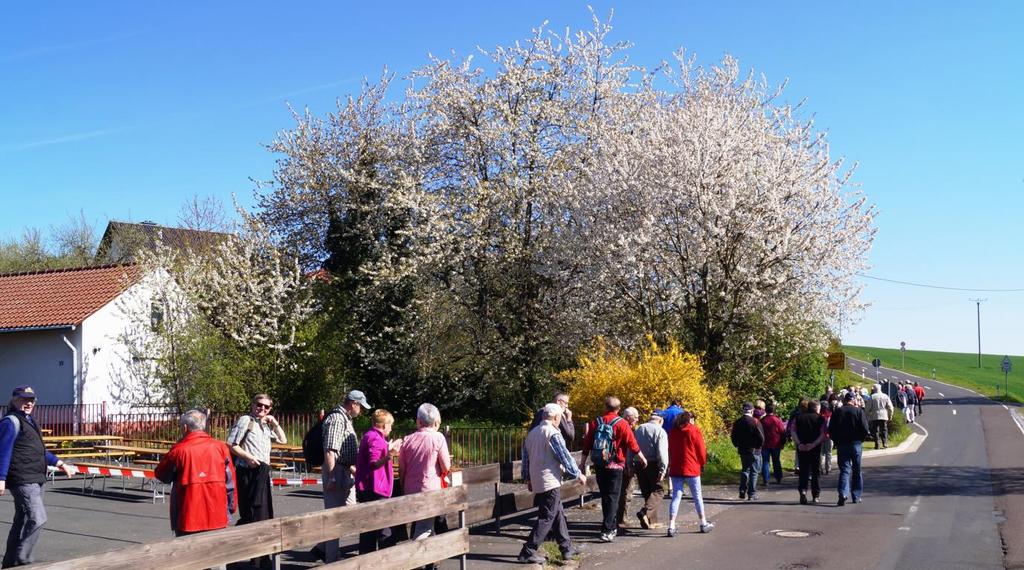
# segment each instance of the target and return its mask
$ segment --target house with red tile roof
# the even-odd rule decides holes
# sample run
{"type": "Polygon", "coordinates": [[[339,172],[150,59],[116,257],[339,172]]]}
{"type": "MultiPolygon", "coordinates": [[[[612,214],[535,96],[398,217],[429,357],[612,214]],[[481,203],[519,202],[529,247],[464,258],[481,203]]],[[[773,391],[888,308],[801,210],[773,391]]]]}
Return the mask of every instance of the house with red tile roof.
{"type": "Polygon", "coordinates": [[[126,365],[125,350],[119,341],[126,327],[139,325],[126,322],[125,304],[150,305],[152,300],[138,266],[128,264],[41,271],[0,275],[0,398],[6,398],[16,386],[29,384],[38,392],[40,404],[95,404],[114,401],[116,393],[114,380],[126,365]]]}

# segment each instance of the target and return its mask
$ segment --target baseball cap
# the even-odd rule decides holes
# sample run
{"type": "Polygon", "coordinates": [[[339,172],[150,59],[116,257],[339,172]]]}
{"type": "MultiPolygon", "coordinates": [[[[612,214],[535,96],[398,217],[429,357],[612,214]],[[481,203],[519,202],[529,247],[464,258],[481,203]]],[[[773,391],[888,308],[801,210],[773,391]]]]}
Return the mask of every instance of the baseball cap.
{"type": "Polygon", "coordinates": [[[351,390],[347,395],[346,399],[349,401],[357,402],[366,409],[371,409],[372,407],[367,401],[365,394],[361,391],[357,390],[351,390]]]}
{"type": "Polygon", "coordinates": [[[15,388],[12,394],[12,398],[36,398],[37,396],[32,387],[27,385],[25,386],[19,386],[15,388]]]}
{"type": "Polygon", "coordinates": [[[754,408],[753,404],[749,402],[745,402],[742,406],[742,410],[744,413],[748,412],[752,412],[754,408]]]}

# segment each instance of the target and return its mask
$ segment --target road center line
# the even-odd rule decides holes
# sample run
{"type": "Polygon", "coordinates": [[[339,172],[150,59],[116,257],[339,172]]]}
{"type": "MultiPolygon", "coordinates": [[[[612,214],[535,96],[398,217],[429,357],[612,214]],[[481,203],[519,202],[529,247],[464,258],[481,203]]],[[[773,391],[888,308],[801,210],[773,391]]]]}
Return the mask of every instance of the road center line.
{"type": "Polygon", "coordinates": [[[945,397],[943,393],[939,392],[939,396],[941,397],[945,397]]]}
{"type": "Polygon", "coordinates": [[[955,410],[952,410],[953,415],[956,415],[957,413],[958,412],[954,409],[955,410]]]}
{"type": "Polygon", "coordinates": [[[948,402],[951,406],[953,404],[952,400],[948,400],[948,402]]]}

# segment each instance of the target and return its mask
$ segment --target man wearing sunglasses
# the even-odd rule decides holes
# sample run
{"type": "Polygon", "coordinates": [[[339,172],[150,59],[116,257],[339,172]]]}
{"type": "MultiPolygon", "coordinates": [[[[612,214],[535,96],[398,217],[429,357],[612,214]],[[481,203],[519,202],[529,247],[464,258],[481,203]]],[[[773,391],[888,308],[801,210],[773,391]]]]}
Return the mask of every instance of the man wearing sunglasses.
{"type": "Polygon", "coordinates": [[[36,402],[36,394],[30,386],[19,386],[13,392],[8,412],[0,422],[0,497],[10,490],[14,500],[15,512],[2,563],[3,568],[31,564],[33,548],[40,537],[42,528],[47,519],[42,497],[48,466],[53,466],[64,471],[70,478],[75,470],[45,449],[40,429],[32,417],[36,402]]]}
{"type": "Polygon", "coordinates": [[[286,435],[277,420],[271,415],[272,401],[268,395],[260,393],[252,397],[250,413],[240,417],[229,433],[227,442],[235,459],[235,465],[238,481],[239,509],[239,525],[274,518],[273,510],[270,471],[270,456],[272,442],[287,443],[286,435]]]}

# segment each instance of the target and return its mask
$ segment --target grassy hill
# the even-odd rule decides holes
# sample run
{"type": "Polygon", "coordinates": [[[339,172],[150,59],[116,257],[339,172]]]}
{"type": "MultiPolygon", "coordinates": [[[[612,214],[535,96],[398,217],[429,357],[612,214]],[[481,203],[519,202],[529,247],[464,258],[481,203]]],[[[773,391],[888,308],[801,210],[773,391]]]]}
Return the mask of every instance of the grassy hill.
{"type": "MultiPolygon", "coordinates": [[[[956,353],[906,350],[904,369],[899,350],[870,347],[846,346],[844,350],[848,356],[869,362],[876,357],[880,358],[884,367],[905,371],[926,378],[930,378],[934,369],[937,380],[972,389],[992,397],[1003,395],[1004,377],[1000,366],[1005,355],[982,354],[982,368],[978,368],[977,353],[956,353]]],[[[1024,357],[1009,355],[1014,368],[1008,376],[1009,399],[1018,402],[1024,401],[1024,357]]]]}

